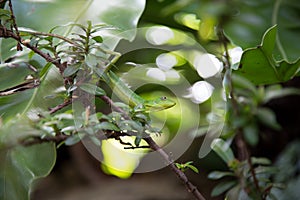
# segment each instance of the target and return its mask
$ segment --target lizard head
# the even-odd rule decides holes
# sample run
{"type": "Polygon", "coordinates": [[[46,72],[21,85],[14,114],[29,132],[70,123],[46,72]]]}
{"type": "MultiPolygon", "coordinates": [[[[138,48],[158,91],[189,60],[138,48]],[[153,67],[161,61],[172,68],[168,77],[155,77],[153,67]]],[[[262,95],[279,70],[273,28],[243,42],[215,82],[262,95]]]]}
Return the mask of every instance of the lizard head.
{"type": "Polygon", "coordinates": [[[175,106],[176,103],[172,100],[166,97],[167,96],[163,96],[156,99],[152,100],[150,100],[145,102],[145,107],[151,112],[155,111],[159,111],[167,109],[172,107],[175,106]]]}

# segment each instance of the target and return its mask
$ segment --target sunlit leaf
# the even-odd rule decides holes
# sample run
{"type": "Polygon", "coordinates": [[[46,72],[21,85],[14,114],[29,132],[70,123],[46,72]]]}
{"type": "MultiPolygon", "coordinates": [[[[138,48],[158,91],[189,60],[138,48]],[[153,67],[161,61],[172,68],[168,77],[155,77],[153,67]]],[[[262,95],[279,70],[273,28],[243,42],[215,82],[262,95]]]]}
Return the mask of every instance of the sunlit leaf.
{"type": "Polygon", "coordinates": [[[92,38],[93,40],[99,43],[102,43],[103,42],[103,38],[100,36],[96,36],[92,38]]]}
{"type": "Polygon", "coordinates": [[[195,166],[191,165],[187,165],[188,169],[189,168],[196,173],[199,173],[198,167],[197,169],[195,166]]]}
{"type": "Polygon", "coordinates": [[[266,84],[271,84],[288,81],[292,78],[299,72],[300,68],[300,59],[294,62],[288,62],[284,60],[280,61],[276,61],[273,56],[272,51],[273,53],[276,40],[277,27],[274,26],[267,30],[262,40],[262,44],[257,47],[245,50],[243,54],[241,60],[239,69],[235,73],[240,75],[246,78],[252,82],[257,85],[266,84]]]}

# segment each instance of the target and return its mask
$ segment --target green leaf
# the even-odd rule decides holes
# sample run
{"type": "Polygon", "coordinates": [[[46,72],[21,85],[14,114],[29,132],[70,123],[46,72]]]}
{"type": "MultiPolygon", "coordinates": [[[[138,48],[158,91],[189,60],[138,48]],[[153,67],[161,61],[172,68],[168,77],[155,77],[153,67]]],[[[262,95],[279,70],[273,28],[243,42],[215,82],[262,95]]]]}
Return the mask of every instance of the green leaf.
{"type": "Polygon", "coordinates": [[[10,150],[4,151],[0,151],[0,156],[1,160],[0,165],[0,200],[11,200],[15,199],[22,200],[29,200],[29,197],[33,181],[39,178],[44,177],[48,175],[52,169],[55,163],[56,157],[56,151],[54,143],[45,143],[41,144],[38,144],[27,147],[16,147],[10,150]]]}
{"type": "Polygon", "coordinates": [[[277,87],[273,85],[271,86],[266,88],[266,91],[263,99],[263,103],[265,103],[269,102],[269,101],[274,99],[283,97],[291,95],[300,95],[300,89],[296,88],[287,88],[277,87]]]}
{"type": "Polygon", "coordinates": [[[65,76],[63,77],[68,77],[73,75],[78,71],[81,66],[81,64],[77,64],[75,65],[70,65],[65,69],[63,75],[65,76]]]}
{"type": "Polygon", "coordinates": [[[92,38],[92,39],[98,43],[102,43],[103,42],[103,38],[100,36],[96,36],[92,38]]]}
{"type": "Polygon", "coordinates": [[[177,168],[181,170],[182,168],[182,164],[178,163],[174,163],[177,168]]]}
{"type": "Polygon", "coordinates": [[[100,123],[94,127],[102,130],[107,130],[120,131],[120,130],[117,126],[112,123],[108,122],[102,122],[100,123]]]}
{"type": "Polygon", "coordinates": [[[189,164],[186,166],[196,173],[199,173],[199,170],[194,166],[189,164]]]}
{"type": "Polygon", "coordinates": [[[246,78],[252,82],[257,85],[266,84],[272,84],[287,81],[291,79],[299,72],[300,68],[300,59],[292,63],[288,63],[287,61],[276,61],[273,57],[272,53],[274,49],[276,38],[277,27],[274,26],[267,30],[263,37],[261,45],[255,48],[251,48],[246,50],[243,54],[241,59],[240,66],[238,70],[233,72],[246,78]]]}
{"type": "Polygon", "coordinates": [[[259,108],[257,111],[256,115],[259,121],[263,124],[269,127],[274,129],[275,130],[280,130],[280,128],[281,128],[276,119],[275,113],[270,109],[266,108],[259,108]]]}
{"type": "Polygon", "coordinates": [[[259,140],[259,131],[255,123],[251,123],[249,124],[244,127],[243,128],[243,132],[245,140],[252,146],[254,146],[258,144],[259,140]]]}
{"type": "Polygon", "coordinates": [[[244,90],[249,90],[253,93],[251,94],[257,95],[257,90],[254,84],[252,83],[247,79],[243,77],[236,74],[232,74],[232,78],[231,76],[234,86],[235,90],[236,88],[240,88],[244,90]]]}
{"type": "Polygon", "coordinates": [[[219,195],[223,193],[231,188],[237,184],[236,181],[231,181],[227,182],[222,182],[217,185],[217,187],[216,185],[212,191],[211,196],[213,196],[214,197],[219,195]]]}
{"type": "Polygon", "coordinates": [[[278,172],[278,168],[274,167],[264,166],[260,166],[255,168],[255,173],[258,174],[262,174],[266,173],[271,174],[276,174],[274,173],[278,172]]]}
{"type": "Polygon", "coordinates": [[[135,138],[134,142],[135,146],[139,147],[137,146],[139,146],[142,139],[142,137],[139,133],[135,138]]]}
{"type": "Polygon", "coordinates": [[[80,134],[76,134],[74,135],[73,135],[69,137],[65,140],[65,145],[70,146],[75,144],[79,142],[81,139],[79,135],[80,134]]]}
{"type": "Polygon", "coordinates": [[[7,20],[11,18],[11,16],[9,15],[11,15],[10,11],[9,11],[5,9],[2,9],[1,7],[0,12],[0,20],[6,21],[7,20]]]}
{"type": "Polygon", "coordinates": [[[106,94],[104,90],[100,88],[96,85],[88,83],[84,83],[79,86],[79,87],[86,92],[90,94],[96,95],[100,95],[101,96],[106,94]]]}
{"type": "Polygon", "coordinates": [[[222,178],[226,176],[234,176],[234,173],[230,172],[216,171],[214,171],[208,174],[208,178],[211,179],[216,180],[222,178]]]}
{"type": "Polygon", "coordinates": [[[63,127],[65,128],[61,129],[61,132],[65,133],[66,131],[66,133],[71,132],[77,129],[76,128],[75,126],[66,126],[68,127],[63,127]]]}
{"type": "Polygon", "coordinates": [[[138,133],[142,133],[144,128],[142,124],[136,121],[130,120],[122,120],[119,126],[122,130],[128,130],[132,131],[134,130],[138,132],[138,133]]]}
{"type": "Polygon", "coordinates": [[[39,75],[41,76],[39,77],[44,77],[42,76],[46,75],[50,68],[52,64],[53,63],[47,63],[42,69],[39,75]]]}
{"type": "Polygon", "coordinates": [[[211,147],[227,164],[233,160],[234,160],[234,155],[230,147],[230,145],[223,140],[219,138],[215,139],[214,139],[211,145],[211,147]]]}
{"type": "Polygon", "coordinates": [[[300,48],[297,42],[299,35],[299,24],[300,16],[296,14],[300,12],[299,3],[297,0],[269,1],[252,0],[250,1],[236,1],[235,4],[239,11],[239,15],[228,20],[225,27],[226,36],[229,36],[233,43],[244,48],[248,48],[259,43],[258,35],[262,35],[267,28],[272,24],[277,24],[279,28],[278,33],[279,38],[277,38],[276,46],[281,55],[279,59],[286,57],[287,60],[292,61],[298,58],[300,48]]]}
{"type": "Polygon", "coordinates": [[[271,161],[269,159],[262,157],[263,158],[251,157],[251,161],[253,165],[257,164],[262,165],[270,165],[271,163],[271,161]]]}

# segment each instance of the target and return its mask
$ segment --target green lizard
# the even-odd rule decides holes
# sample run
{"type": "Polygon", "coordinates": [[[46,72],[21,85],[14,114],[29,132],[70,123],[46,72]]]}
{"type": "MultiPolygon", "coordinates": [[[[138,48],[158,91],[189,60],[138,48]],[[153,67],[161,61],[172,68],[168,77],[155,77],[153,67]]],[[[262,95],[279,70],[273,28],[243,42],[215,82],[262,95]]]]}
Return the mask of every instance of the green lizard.
{"type": "Polygon", "coordinates": [[[173,101],[164,96],[153,100],[146,100],[134,92],[130,89],[125,84],[114,72],[110,71],[106,72],[105,72],[101,75],[105,82],[111,87],[113,91],[122,101],[127,102],[130,106],[142,111],[147,112],[159,111],[173,107],[176,103],[173,101]]]}

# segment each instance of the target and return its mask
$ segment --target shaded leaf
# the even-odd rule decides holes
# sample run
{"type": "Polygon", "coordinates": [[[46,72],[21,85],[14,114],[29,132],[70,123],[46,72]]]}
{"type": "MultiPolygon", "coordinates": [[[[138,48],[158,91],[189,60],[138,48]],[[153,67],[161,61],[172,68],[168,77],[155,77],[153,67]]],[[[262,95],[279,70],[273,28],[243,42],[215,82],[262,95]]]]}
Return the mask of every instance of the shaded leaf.
{"type": "Polygon", "coordinates": [[[79,134],[75,134],[69,137],[65,140],[65,145],[70,146],[75,144],[79,142],[80,142],[81,138],[80,138],[79,134]]]}
{"type": "Polygon", "coordinates": [[[278,170],[276,167],[262,166],[260,166],[255,168],[255,173],[258,174],[268,173],[269,174],[273,174],[279,171],[278,170]]]}
{"type": "Polygon", "coordinates": [[[259,121],[263,124],[269,127],[274,129],[275,130],[280,130],[280,128],[281,128],[276,119],[276,115],[275,114],[271,109],[265,108],[259,108],[257,111],[256,115],[259,121]]]}
{"type": "Polygon", "coordinates": [[[269,102],[269,101],[274,99],[283,97],[291,95],[300,95],[300,89],[296,88],[277,88],[271,86],[266,89],[266,91],[265,95],[263,99],[263,103],[265,103],[269,102]]]}
{"type": "Polygon", "coordinates": [[[214,171],[208,174],[208,178],[211,179],[216,180],[222,178],[226,176],[234,176],[234,173],[230,172],[216,171],[214,171]]]}
{"type": "Polygon", "coordinates": [[[223,140],[219,138],[215,139],[214,139],[211,145],[211,147],[227,164],[233,160],[234,160],[234,155],[230,147],[230,145],[223,140]]]}
{"type": "Polygon", "coordinates": [[[2,162],[0,162],[0,192],[0,199],[5,200],[10,200],[14,199],[23,200],[29,200],[30,189],[33,181],[39,178],[44,177],[48,175],[52,169],[55,163],[56,157],[56,151],[54,143],[44,143],[42,144],[38,144],[27,147],[22,147],[20,146],[8,151],[0,151],[0,155],[2,162]]]}
{"type": "Polygon", "coordinates": [[[219,195],[225,192],[231,188],[236,185],[236,181],[230,181],[228,182],[222,182],[220,183],[216,186],[214,188],[211,193],[212,196],[214,197],[219,195]]]}
{"type": "Polygon", "coordinates": [[[135,146],[139,147],[137,146],[139,146],[142,139],[142,137],[139,133],[135,138],[134,142],[135,146]]]}
{"type": "Polygon", "coordinates": [[[253,124],[249,124],[244,127],[243,128],[243,132],[245,140],[252,146],[254,146],[258,144],[259,140],[259,131],[255,123],[251,123],[253,124]]]}
{"type": "Polygon", "coordinates": [[[251,161],[253,165],[257,164],[264,165],[270,165],[271,163],[271,161],[269,159],[262,157],[263,158],[251,157],[251,161]]]}

